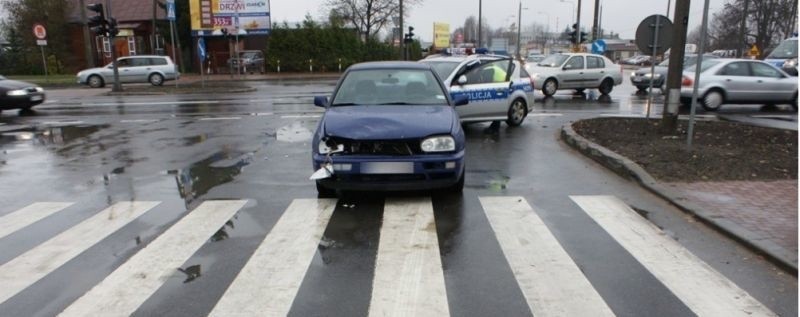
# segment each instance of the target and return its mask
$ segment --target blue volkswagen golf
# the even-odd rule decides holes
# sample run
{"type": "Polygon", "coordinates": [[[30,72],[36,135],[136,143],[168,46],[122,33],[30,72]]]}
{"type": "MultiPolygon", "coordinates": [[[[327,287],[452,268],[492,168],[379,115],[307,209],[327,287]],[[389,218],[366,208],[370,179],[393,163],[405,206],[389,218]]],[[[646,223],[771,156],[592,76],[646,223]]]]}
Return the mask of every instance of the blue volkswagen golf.
{"type": "Polygon", "coordinates": [[[438,77],[429,65],[413,62],[371,62],[353,65],[343,74],[330,100],[326,97],[315,97],[315,105],[326,109],[316,131],[312,144],[314,175],[318,192],[322,196],[331,196],[337,190],[380,190],[384,191],[401,190],[426,190],[442,188],[460,192],[464,184],[464,171],[465,137],[454,107],[467,104],[468,100],[465,96],[453,101],[438,77]]]}

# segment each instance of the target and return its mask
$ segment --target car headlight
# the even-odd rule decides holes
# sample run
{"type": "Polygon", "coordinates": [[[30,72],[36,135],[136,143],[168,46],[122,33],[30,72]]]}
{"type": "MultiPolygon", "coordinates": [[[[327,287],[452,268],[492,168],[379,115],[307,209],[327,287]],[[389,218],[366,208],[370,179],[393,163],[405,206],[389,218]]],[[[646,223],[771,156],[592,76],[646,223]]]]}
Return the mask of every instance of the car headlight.
{"type": "Polygon", "coordinates": [[[785,68],[789,68],[796,67],[798,63],[798,60],[799,59],[795,58],[786,61],[783,66],[785,68]]]}
{"type": "Polygon", "coordinates": [[[41,87],[35,87],[36,92],[44,92],[44,89],[41,87]]]}
{"type": "Polygon", "coordinates": [[[636,72],[631,72],[630,76],[633,77],[637,76],[636,75],[636,72]]]}
{"type": "Polygon", "coordinates": [[[455,151],[455,140],[450,136],[438,136],[436,137],[431,137],[426,139],[421,142],[421,147],[422,151],[427,152],[440,152],[455,151]]]}
{"type": "Polygon", "coordinates": [[[338,144],[330,146],[324,140],[320,140],[319,144],[318,145],[318,153],[323,155],[327,154],[336,153],[344,151],[344,145],[342,144],[338,144]]]}
{"type": "Polygon", "coordinates": [[[7,94],[9,96],[23,96],[28,94],[27,90],[23,89],[18,89],[20,90],[16,90],[8,91],[7,94]]]}

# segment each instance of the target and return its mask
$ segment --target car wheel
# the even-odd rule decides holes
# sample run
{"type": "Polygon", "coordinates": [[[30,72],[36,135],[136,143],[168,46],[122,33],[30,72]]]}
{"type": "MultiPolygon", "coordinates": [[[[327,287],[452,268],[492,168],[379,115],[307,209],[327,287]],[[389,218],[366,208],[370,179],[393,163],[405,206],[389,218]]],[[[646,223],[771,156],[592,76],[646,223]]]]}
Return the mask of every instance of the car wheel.
{"type": "Polygon", "coordinates": [[[556,92],[558,89],[558,84],[555,79],[551,78],[545,81],[542,88],[542,93],[546,96],[553,96],[556,92]]]}
{"type": "Polygon", "coordinates": [[[798,111],[798,95],[799,94],[795,93],[792,101],[791,102],[791,106],[794,111],[798,111]]]}
{"type": "Polygon", "coordinates": [[[88,85],[92,88],[100,88],[104,86],[104,82],[102,78],[100,76],[96,75],[91,75],[88,79],[88,85]]]}
{"type": "Polygon", "coordinates": [[[722,92],[718,89],[714,89],[707,92],[702,98],[701,103],[703,108],[707,111],[717,111],[721,106],[724,102],[724,96],[722,92]]]}
{"type": "Polygon", "coordinates": [[[28,106],[30,107],[25,107],[20,109],[18,113],[21,116],[32,116],[36,114],[36,113],[32,108],[32,106],[28,106]]]}
{"type": "Polygon", "coordinates": [[[155,73],[157,74],[151,74],[149,77],[148,81],[154,86],[160,86],[163,84],[164,78],[162,75],[155,73]]]}
{"type": "Polygon", "coordinates": [[[608,95],[613,89],[613,82],[610,80],[612,79],[605,79],[601,84],[598,89],[599,89],[600,93],[604,95],[608,95]]]}
{"type": "Polygon", "coordinates": [[[318,194],[318,198],[336,198],[336,191],[332,189],[327,188],[320,184],[320,182],[316,182],[316,189],[318,194]]]}
{"type": "Polygon", "coordinates": [[[511,103],[508,112],[508,118],[505,122],[510,126],[515,127],[522,124],[527,114],[527,107],[525,103],[522,99],[518,98],[511,103]]]}

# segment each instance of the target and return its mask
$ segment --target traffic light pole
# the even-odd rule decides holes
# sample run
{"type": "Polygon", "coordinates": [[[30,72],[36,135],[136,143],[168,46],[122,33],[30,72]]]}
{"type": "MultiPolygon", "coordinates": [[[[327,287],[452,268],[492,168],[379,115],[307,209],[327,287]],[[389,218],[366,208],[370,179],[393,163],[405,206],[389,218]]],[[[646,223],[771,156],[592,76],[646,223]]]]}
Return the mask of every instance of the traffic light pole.
{"type": "MultiPolygon", "coordinates": [[[[114,42],[115,38],[115,34],[109,34],[110,47],[112,58],[112,64],[114,80],[114,83],[112,88],[112,92],[122,92],[122,87],[119,78],[119,74],[117,62],[117,58],[116,47],[114,42]]],[[[106,0],[107,16],[111,17],[112,12],[111,0],[106,0]]]]}
{"type": "Polygon", "coordinates": [[[577,15],[576,22],[577,28],[576,26],[577,36],[577,45],[578,51],[583,51],[579,49],[582,42],[581,37],[582,34],[581,29],[580,15],[581,13],[581,0],[578,0],[577,9],[577,15]]]}

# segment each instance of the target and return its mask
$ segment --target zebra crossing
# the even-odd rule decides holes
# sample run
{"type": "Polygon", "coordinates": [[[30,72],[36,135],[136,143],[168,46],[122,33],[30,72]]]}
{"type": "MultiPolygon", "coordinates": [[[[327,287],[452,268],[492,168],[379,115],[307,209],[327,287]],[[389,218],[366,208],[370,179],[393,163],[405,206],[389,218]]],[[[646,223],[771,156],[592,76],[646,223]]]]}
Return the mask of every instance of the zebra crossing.
{"type": "MultiPolygon", "coordinates": [[[[531,313],[537,316],[615,316],[614,312],[553,234],[535,209],[524,197],[510,196],[479,196],[480,205],[531,313]]],[[[450,316],[450,309],[433,205],[429,197],[385,198],[368,311],[368,316],[450,316]]],[[[675,241],[614,196],[568,196],[570,200],[586,214],[693,312],[700,316],[776,316],[772,311],[675,241]]],[[[290,314],[293,304],[300,299],[296,297],[325,231],[339,203],[334,199],[293,199],[209,312],[208,316],[284,316],[290,314]]],[[[120,265],[93,287],[62,310],[59,316],[130,316],[146,301],[223,226],[248,204],[248,200],[207,200],[195,208],[120,265]]],[[[157,201],[127,201],[114,204],[0,266],[0,306],[93,246],[159,205],[157,201]]],[[[69,202],[38,202],[0,217],[0,240],[38,221],[54,215],[67,208],[78,208],[69,202]]]]}

